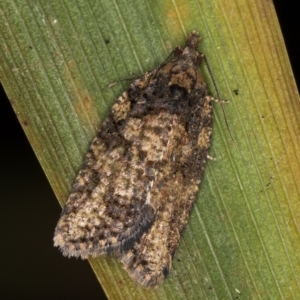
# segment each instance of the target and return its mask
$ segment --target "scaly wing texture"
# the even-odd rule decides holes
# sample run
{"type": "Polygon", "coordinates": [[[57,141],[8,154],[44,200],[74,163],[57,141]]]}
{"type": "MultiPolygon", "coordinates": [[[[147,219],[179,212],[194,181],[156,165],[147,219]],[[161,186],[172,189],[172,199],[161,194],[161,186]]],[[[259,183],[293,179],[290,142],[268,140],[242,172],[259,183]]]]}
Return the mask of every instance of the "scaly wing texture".
{"type": "Polygon", "coordinates": [[[176,48],[177,57],[133,82],[114,105],[93,142],[75,182],[70,196],[56,228],[54,240],[65,256],[80,256],[85,259],[90,255],[94,256],[113,253],[122,261],[130,276],[144,286],[153,287],[161,283],[170,270],[174,253],[178,246],[181,232],[186,224],[192,205],[195,200],[210,145],[211,125],[211,99],[197,65],[202,56],[196,51],[200,36],[192,32],[184,49],[176,48]]]}

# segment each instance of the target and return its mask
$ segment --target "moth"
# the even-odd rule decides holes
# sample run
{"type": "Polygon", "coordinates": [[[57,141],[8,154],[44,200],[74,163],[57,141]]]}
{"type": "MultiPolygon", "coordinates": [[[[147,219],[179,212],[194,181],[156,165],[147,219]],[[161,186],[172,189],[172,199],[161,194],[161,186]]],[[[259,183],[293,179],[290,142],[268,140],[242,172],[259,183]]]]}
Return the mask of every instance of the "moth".
{"type": "Polygon", "coordinates": [[[204,55],[197,51],[201,36],[193,30],[188,36],[185,46],[174,49],[171,56],[155,69],[134,80],[118,99],[105,119],[101,128],[91,144],[55,230],[54,243],[65,256],[87,258],[107,254],[113,254],[120,260],[131,278],[146,287],[156,287],[164,281],[172,266],[172,259],[179,244],[181,234],[187,222],[198,191],[208,154],[212,129],[212,108],[211,101],[215,99],[210,94],[199,68],[204,55]]]}

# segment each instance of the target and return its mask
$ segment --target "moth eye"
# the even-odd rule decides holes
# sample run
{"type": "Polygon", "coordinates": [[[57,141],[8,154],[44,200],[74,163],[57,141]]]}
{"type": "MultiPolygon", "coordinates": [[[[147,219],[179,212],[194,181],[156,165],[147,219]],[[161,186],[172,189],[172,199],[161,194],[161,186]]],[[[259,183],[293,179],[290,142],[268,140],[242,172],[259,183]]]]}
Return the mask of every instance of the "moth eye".
{"type": "Polygon", "coordinates": [[[178,57],[182,54],[183,50],[179,47],[175,48],[174,52],[173,50],[174,56],[174,57],[178,57]]]}
{"type": "Polygon", "coordinates": [[[201,55],[197,55],[197,57],[196,64],[199,65],[202,63],[203,59],[203,54],[199,54],[201,55]]]}

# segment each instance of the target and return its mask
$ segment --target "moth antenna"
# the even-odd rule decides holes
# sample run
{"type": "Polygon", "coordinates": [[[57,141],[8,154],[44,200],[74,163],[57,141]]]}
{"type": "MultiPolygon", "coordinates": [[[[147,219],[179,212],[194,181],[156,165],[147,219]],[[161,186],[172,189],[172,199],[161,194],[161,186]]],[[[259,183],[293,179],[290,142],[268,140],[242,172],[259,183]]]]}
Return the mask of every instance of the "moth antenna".
{"type": "Polygon", "coordinates": [[[119,80],[112,83],[111,83],[105,87],[100,90],[103,91],[104,91],[111,88],[112,87],[121,82],[127,81],[131,81],[135,79],[140,78],[136,75],[134,73],[132,78],[128,78],[120,79],[119,80]]]}
{"type": "Polygon", "coordinates": [[[202,57],[205,63],[206,67],[208,71],[214,86],[215,90],[217,94],[217,97],[219,101],[220,106],[221,106],[222,113],[225,123],[227,131],[231,139],[232,144],[233,142],[234,147],[236,147],[236,145],[232,136],[228,123],[225,112],[223,104],[221,99],[220,96],[218,89],[213,76],[212,73],[211,69],[209,65],[206,57],[202,53],[202,57]]]}

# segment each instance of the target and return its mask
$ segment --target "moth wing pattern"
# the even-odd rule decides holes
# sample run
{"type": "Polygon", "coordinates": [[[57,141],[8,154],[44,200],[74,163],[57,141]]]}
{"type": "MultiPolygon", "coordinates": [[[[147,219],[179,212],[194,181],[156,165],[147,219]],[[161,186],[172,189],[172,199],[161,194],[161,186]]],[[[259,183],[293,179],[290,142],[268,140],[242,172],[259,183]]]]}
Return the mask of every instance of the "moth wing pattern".
{"type": "Polygon", "coordinates": [[[128,248],[133,239],[139,238],[144,231],[150,226],[154,218],[151,206],[146,204],[145,191],[140,186],[138,178],[141,174],[142,164],[132,165],[132,157],[134,149],[129,149],[126,138],[120,134],[114,120],[120,112],[117,108],[123,108],[124,101],[128,101],[128,97],[123,93],[104,122],[100,131],[93,141],[80,171],[76,179],[71,192],[56,229],[54,241],[56,246],[60,247],[65,256],[80,256],[84,258],[101,254],[116,252],[128,248]]]}
{"type": "Polygon", "coordinates": [[[184,48],[176,48],[173,59],[164,63],[156,69],[133,81],[129,87],[114,104],[92,144],[74,184],[55,231],[54,244],[59,247],[65,256],[73,256],[85,258],[102,254],[114,254],[120,259],[128,273],[134,280],[147,287],[155,287],[162,283],[170,270],[173,256],[178,246],[181,233],[187,222],[191,209],[196,197],[207,157],[212,129],[212,116],[211,97],[198,67],[202,56],[197,50],[200,39],[199,33],[191,32],[184,48]]]}

